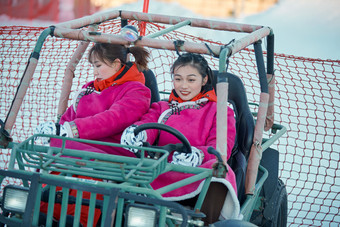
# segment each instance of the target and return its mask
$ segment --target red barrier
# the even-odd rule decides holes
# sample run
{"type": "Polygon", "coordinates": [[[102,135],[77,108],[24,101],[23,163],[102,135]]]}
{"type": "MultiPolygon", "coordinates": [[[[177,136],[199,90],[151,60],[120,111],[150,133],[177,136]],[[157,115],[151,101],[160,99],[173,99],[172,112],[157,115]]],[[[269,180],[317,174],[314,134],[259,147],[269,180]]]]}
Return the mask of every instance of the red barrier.
{"type": "Polygon", "coordinates": [[[26,0],[5,0],[0,2],[0,15],[6,15],[11,18],[33,20],[39,20],[52,21],[57,23],[62,22],[89,15],[94,13],[99,10],[99,7],[95,7],[91,2],[91,0],[26,0]]]}
{"type": "Polygon", "coordinates": [[[1,1],[0,14],[5,14],[12,18],[28,19],[31,20],[36,19],[43,20],[58,21],[59,7],[59,0],[16,0],[18,1],[10,0],[5,1],[1,1]]]}

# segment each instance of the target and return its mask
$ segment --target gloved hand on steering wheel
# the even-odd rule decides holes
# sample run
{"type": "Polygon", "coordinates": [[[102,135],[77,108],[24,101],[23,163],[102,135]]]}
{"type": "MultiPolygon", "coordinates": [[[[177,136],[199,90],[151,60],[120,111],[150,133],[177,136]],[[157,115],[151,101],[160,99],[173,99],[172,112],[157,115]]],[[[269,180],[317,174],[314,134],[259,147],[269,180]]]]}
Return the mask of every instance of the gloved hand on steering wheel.
{"type": "Polygon", "coordinates": [[[171,163],[179,165],[197,167],[195,166],[199,166],[202,164],[204,157],[204,153],[200,150],[195,147],[191,146],[192,152],[190,153],[181,153],[177,151],[174,152],[172,157],[173,159],[171,163]]]}
{"type": "MultiPolygon", "coordinates": [[[[135,136],[134,131],[137,126],[138,125],[132,125],[127,128],[124,131],[121,137],[121,144],[125,145],[134,146],[143,146],[143,142],[146,142],[147,140],[147,135],[146,131],[142,131],[135,136]]],[[[134,153],[138,153],[138,149],[134,148],[124,148],[134,153]]]]}

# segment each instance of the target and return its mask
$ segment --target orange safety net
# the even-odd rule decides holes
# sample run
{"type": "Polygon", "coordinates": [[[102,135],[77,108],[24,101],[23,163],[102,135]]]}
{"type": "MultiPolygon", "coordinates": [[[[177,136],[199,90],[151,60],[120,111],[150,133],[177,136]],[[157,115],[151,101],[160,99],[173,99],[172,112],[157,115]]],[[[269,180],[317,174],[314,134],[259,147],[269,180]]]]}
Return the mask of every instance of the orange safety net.
{"type": "MultiPolygon", "coordinates": [[[[339,126],[340,116],[339,112],[340,106],[339,86],[340,72],[340,60],[330,60],[312,59],[276,53],[275,58],[276,93],[275,102],[275,122],[287,127],[288,132],[271,147],[280,151],[279,176],[287,186],[288,198],[288,224],[292,226],[306,225],[317,226],[340,226],[339,209],[340,170],[339,165],[340,155],[339,126]]],[[[11,134],[15,142],[20,142],[32,135],[36,126],[41,122],[56,120],[57,108],[61,87],[66,66],[80,41],[72,41],[53,37],[49,37],[44,44],[40,56],[39,62],[14,126],[11,134]]],[[[0,54],[1,58],[0,97],[0,119],[5,120],[18,85],[25,69],[26,64],[40,34],[44,28],[40,27],[28,27],[15,26],[11,27],[0,27],[0,54]]],[[[260,87],[257,76],[257,69],[253,50],[247,49],[238,53],[231,58],[228,71],[241,77],[246,87],[249,102],[259,102],[260,87]]],[[[170,67],[177,56],[176,52],[156,49],[149,49],[153,55],[148,67],[156,74],[160,91],[171,91],[170,67]]],[[[84,56],[76,70],[73,82],[71,95],[86,82],[94,79],[91,67],[84,56]]],[[[193,42],[213,42],[194,36],[179,32],[171,32],[160,38],[174,40],[189,40],[193,42]]],[[[100,24],[99,31],[109,33],[117,33],[120,29],[120,20],[100,24]]],[[[7,170],[11,150],[3,149],[0,152],[0,167],[7,170]]],[[[165,27],[156,24],[147,23],[146,35],[165,27]]],[[[212,69],[218,69],[218,60],[212,57],[209,59],[212,69]]],[[[9,180],[5,179],[1,187],[1,192],[4,185],[8,184],[9,180]]],[[[19,184],[22,182],[13,182],[19,184]]]]}

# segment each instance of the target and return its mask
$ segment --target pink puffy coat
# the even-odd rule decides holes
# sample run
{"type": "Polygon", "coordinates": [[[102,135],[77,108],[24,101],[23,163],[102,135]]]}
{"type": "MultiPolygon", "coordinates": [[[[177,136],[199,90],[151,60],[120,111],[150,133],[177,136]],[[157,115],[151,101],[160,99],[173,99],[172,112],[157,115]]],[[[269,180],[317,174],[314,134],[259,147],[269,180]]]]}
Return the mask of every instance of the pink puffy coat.
{"type": "MultiPolygon", "coordinates": [[[[139,82],[133,81],[129,81],[122,84],[109,87],[100,92],[94,91],[89,94],[84,94],[84,91],[78,94],[76,105],[76,109],[74,105],[70,106],[60,119],[60,124],[62,124],[66,121],[69,122],[74,121],[77,127],[79,134],[79,138],[93,140],[115,143],[120,143],[120,138],[124,129],[140,119],[142,115],[146,113],[150,106],[151,94],[149,88],[139,82]]],[[[122,148],[80,143],[71,141],[67,141],[67,148],[81,150],[85,150],[94,152],[130,156],[134,156],[132,153],[122,148]]],[[[55,140],[51,140],[51,146],[60,147],[61,144],[59,140],[53,139],[55,140]]],[[[91,82],[83,87],[86,88],[94,82],[91,82]]]]}
{"type": "MultiPolygon", "coordinates": [[[[198,109],[192,108],[181,110],[179,114],[175,113],[170,116],[165,123],[166,124],[178,130],[187,138],[191,145],[203,151],[205,156],[203,163],[215,158],[215,156],[208,153],[207,150],[209,146],[216,148],[216,102],[208,102],[198,109]]],[[[151,122],[158,122],[159,118],[163,112],[169,109],[169,103],[164,101],[153,104],[147,114],[143,116],[141,120],[137,123],[138,125],[151,122]]],[[[228,107],[228,147],[227,151],[229,160],[234,143],[236,131],[234,113],[232,109],[228,107]]],[[[179,143],[179,140],[175,137],[166,132],[161,132],[158,141],[158,145],[162,146],[171,143],[179,143]]],[[[147,130],[147,137],[150,144],[154,142],[158,134],[158,130],[147,130]]]]}
{"type": "MultiPolygon", "coordinates": [[[[169,109],[169,103],[162,101],[153,104],[147,114],[143,116],[141,120],[135,124],[139,125],[152,122],[161,122],[178,130],[187,138],[191,145],[203,151],[205,156],[201,167],[206,168],[211,168],[216,161],[215,156],[208,153],[207,150],[210,145],[216,149],[216,121],[217,103],[210,101],[204,104],[200,104],[190,108],[183,108],[179,113],[175,111],[167,114],[163,113],[169,109]],[[164,114],[168,116],[163,118],[164,114]]],[[[235,176],[231,168],[228,167],[229,170],[225,179],[215,178],[212,181],[223,183],[229,191],[228,204],[224,207],[224,211],[221,215],[225,218],[238,218],[240,208],[237,196],[237,192],[235,176]]],[[[199,181],[189,185],[169,192],[162,195],[165,199],[175,201],[187,199],[191,198],[199,194],[204,181],[199,181]]],[[[155,189],[158,189],[191,176],[191,174],[172,172],[167,172],[162,174],[152,182],[151,186],[155,189]]],[[[232,109],[228,107],[228,130],[227,153],[229,159],[234,143],[236,134],[234,113],[232,109]]],[[[159,136],[158,145],[162,146],[170,143],[175,144],[180,142],[176,137],[166,132],[161,132],[159,136]]],[[[147,141],[152,145],[156,139],[159,131],[151,129],[147,131],[147,141]]],[[[172,159],[172,153],[169,156],[169,163],[172,159]]]]}
{"type": "MultiPolygon", "coordinates": [[[[187,138],[191,145],[203,151],[204,155],[203,164],[199,167],[211,169],[217,158],[206,150],[211,146],[216,149],[216,121],[217,103],[209,101],[205,103],[200,100],[196,101],[197,105],[182,103],[178,105],[187,107],[178,108],[173,111],[169,111],[169,103],[162,101],[157,103],[153,103],[147,114],[144,115],[140,121],[135,123],[138,125],[154,122],[164,123],[178,130],[187,138]]],[[[232,169],[228,165],[228,172],[225,179],[213,177],[212,182],[219,182],[225,185],[228,192],[221,214],[222,218],[239,218],[240,206],[237,197],[237,192],[235,175],[232,169]]],[[[202,180],[161,195],[167,200],[177,201],[192,198],[200,193],[204,181],[202,180]]],[[[184,179],[192,175],[192,174],[173,172],[166,172],[157,177],[151,184],[155,190],[184,179]]],[[[227,153],[228,160],[235,142],[235,137],[236,133],[234,111],[228,107],[228,130],[227,153]]],[[[170,143],[175,144],[180,142],[176,137],[166,132],[161,131],[158,140],[158,145],[162,146],[170,143]]],[[[158,134],[158,130],[149,129],[147,132],[147,141],[152,145],[155,141],[158,134]]],[[[169,162],[172,162],[172,153],[169,156],[169,162]]]]}

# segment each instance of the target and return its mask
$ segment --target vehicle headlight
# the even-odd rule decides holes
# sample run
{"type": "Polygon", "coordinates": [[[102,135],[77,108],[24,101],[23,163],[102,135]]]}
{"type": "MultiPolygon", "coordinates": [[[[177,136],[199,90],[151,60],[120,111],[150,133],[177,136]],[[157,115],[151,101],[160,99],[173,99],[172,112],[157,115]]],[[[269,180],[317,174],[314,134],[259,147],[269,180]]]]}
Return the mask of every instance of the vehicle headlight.
{"type": "Polygon", "coordinates": [[[127,217],[126,226],[129,227],[151,227],[156,226],[157,212],[156,208],[148,206],[138,204],[135,204],[127,206],[127,213],[126,211],[127,217]]]}
{"type": "Polygon", "coordinates": [[[14,185],[9,185],[5,187],[4,188],[3,194],[2,207],[3,211],[5,211],[17,213],[24,213],[25,211],[27,201],[29,192],[28,193],[29,189],[27,188],[14,185]]]}

